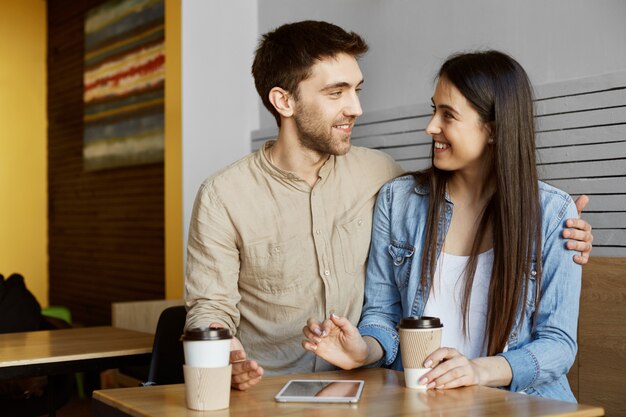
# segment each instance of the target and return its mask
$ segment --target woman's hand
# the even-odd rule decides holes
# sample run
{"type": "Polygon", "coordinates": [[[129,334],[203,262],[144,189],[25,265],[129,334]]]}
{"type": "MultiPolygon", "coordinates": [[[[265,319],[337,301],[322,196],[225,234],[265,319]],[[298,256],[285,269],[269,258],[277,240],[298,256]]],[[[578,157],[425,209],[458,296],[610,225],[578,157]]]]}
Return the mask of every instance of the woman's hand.
{"type": "Polygon", "coordinates": [[[419,382],[421,384],[427,384],[428,388],[446,389],[472,385],[505,386],[510,384],[512,377],[512,371],[507,360],[500,356],[488,357],[483,357],[470,360],[455,349],[443,347],[437,350],[427,357],[424,363],[425,368],[432,367],[433,369],[425,374],[419,382]]]}
{"type": "Polygon", "coordinates": [[[306,339],[302,341],[303,348],[312,352],[323,359],[343,369],[353,369],[365,365],[368,357],[368,345],[361,336],[357,328],[350,323],[345,317],[340,317],[331,312],[330,318],[321,323],[314,319],[309,319],[306,326],[303,329],[303,333],[306,339]]]}

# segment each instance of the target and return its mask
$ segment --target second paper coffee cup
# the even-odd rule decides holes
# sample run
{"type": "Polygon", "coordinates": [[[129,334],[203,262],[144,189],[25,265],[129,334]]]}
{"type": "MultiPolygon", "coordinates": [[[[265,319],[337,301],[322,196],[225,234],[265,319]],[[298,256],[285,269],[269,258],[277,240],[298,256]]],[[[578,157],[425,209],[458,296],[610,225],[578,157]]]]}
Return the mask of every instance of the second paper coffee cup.
{"type": "Polygon", "coordinates": [[[400,348],[405,377],[405,383],[408,388],[426,389],[426,385],[420,385],[419,381],[423,375],[432,369],[423,367],[424,359],[441,346],[441,338],[443,326],[439,318],[424,316],[418,317],[412,316],[403,318],[400,322],[398,326],[400,337],[400,348]]]}
{"type": "Polygon", "coordinates": [[[230,357],[230,347],[232,335],[229,329],[194,328],[186,330],[182,338],[185,361],[185,364],[191,367],[202,368],[215,368],[228,366],[230,357]]]}

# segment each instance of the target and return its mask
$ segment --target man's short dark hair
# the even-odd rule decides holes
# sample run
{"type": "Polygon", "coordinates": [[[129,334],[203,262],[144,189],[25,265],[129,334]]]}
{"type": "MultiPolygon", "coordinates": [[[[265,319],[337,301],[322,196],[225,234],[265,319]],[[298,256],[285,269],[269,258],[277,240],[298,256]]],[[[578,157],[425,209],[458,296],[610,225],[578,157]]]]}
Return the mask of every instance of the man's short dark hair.
{"type": "Polygon", "coordinates": [[[341,53],[345,53],[357,58],[368,51],[368,47],[365,41],[357,34],[353,32],[348,32],[333,24],[321,21],[312,21],[308,20],[283,25],[262,36],[257,49],[252,67],[252,73],[255,80],[255,86],[265,106],[275,117],[280,127],[280,116],[269,100],[269,93],[273,87],[279,87],[298,97],[298,84],[310,76],[312,66],[321,59],[333,57],[341,53]]]}

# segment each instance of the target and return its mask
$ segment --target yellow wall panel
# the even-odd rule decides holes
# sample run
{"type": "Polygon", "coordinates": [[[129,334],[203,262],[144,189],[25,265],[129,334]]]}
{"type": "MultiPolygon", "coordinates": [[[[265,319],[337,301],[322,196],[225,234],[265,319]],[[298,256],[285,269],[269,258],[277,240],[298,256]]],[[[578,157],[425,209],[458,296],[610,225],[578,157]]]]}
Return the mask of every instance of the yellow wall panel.
{"type": "Polygon", "coordinates": [[[166,7],[165,20],[166,27],[165,44],[166,53],[165,112],[165,227],[165,293],[167,299],[175,299],[182,298],[183,292],[183,246],[182,232],[183,228],[182,199],[182,153],[181,72],[181,0],[165,0],[166,7]]]}
{"type": "Polygon", "coordinates": [[[43,307],[48,304],[47,209],[47,128],[46,105],[46,3],[42,0],[0,0],[0,271],[5,277],[16,271],[25,276],[27,285],[43,307]]]}

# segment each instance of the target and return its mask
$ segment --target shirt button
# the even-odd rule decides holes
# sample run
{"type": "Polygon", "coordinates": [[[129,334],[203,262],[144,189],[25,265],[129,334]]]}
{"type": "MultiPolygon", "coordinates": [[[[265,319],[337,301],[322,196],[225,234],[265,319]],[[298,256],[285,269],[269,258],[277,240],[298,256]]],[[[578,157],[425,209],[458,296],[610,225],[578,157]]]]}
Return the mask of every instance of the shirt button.
{"type": "Polygon", "coordinates": [[[321,233],[320,229],[318,229],[314,232],[318,235],[321,233]]]}
{"type": "Polygon", "coordinates": [[[281,252],[280,251],[280,249],[281,248],[278,247],[274,248],[274,251],[277,253],[281,252]]]}
{"type": "Polygon", "coordinates": [[[402,260],[402,257],[397,257],[396,260],[399,264],[402,260]]]}
{"type": "Polygon", "coordinates": [[[536,276],[537,274],[536,270],[532,270],[531,273],[532,276],[536,276]]]}
{"type": "Polygon", "coordinates": [[[360,227],[363,223],[363,220],[359,219],[357,223],[360,227]]]}
{"type": "Polygon", "coordinates": [[[325,269],[324,274],[325,276],[329,276],[330,275],[330,271],[326,270],[325,269]]]}

